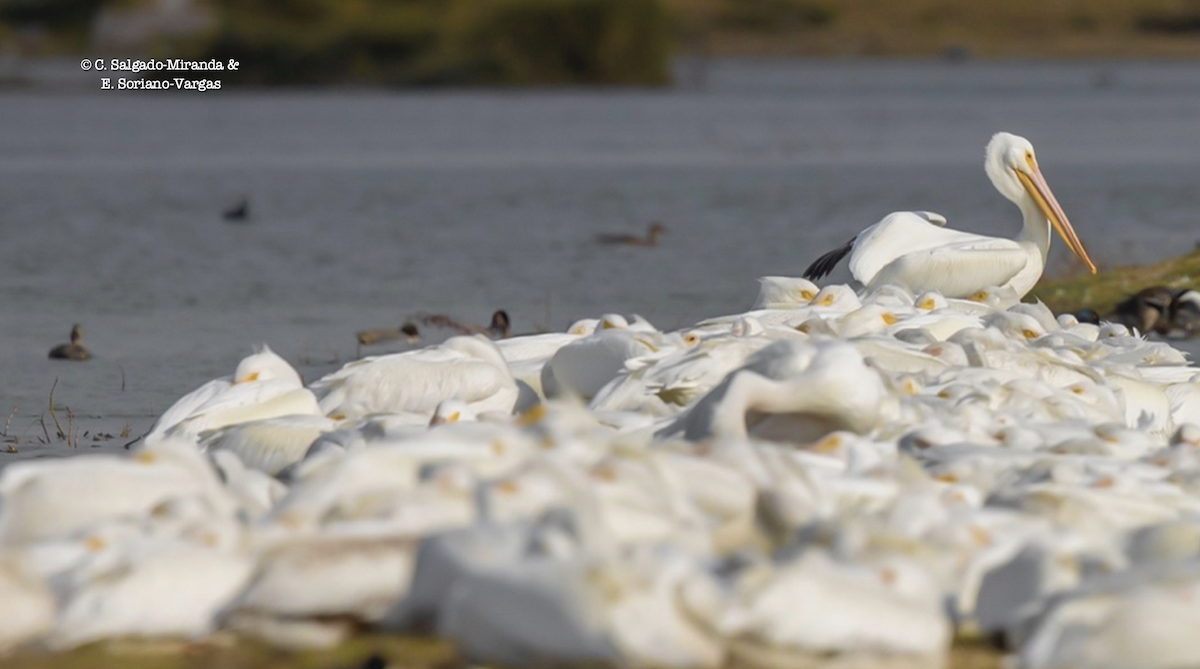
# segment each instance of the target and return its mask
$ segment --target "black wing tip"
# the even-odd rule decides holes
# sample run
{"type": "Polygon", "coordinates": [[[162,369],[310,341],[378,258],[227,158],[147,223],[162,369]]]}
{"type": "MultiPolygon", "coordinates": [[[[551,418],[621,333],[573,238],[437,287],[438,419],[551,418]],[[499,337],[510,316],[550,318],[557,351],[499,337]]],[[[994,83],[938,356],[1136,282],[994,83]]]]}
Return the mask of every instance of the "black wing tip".
{"type": "Polygon", "coordinates": [[[851,252],[856,238],[853,238],[841,246],[820,256],[803,272],[803,278],[810,280],[818,280],[830,274],[839,262],[847,255],[851,252]]]}

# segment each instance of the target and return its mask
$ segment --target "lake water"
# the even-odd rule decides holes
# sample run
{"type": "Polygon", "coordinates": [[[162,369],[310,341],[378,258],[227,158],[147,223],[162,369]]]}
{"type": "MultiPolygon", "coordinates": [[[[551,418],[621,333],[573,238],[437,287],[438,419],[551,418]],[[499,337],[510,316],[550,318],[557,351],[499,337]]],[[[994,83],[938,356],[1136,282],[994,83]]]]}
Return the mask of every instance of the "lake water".
{"type": "MultiPolygon", "coordinates": [[[[1189,250],[1200,240],[1200,69],[1191,63],[851,61],[731,61],[679,63],[678,87],[660,90],[206,92],[190,93],[0,91],[0,414],[5,436],[21,438],[24,458],[36,454],[51,387],[65,428],[67,407],[81,429],[139,434],[177,397],[210,378],[228,373],[255,343],[267,342],[310,379],[356,356],[355,331],[397,324],[414,311],[444,312],[482,324],[496,307],[509,310],[517,330],[563,329],[575,319],[609,312],[640,313],[665,329],[750,307],[760,274],[798,274],[818,255],[894,209],[938,210],[956,227],[997,234],[1015,234],[1020,214],[991,188],[982,170],[983,147],[993,132],[1008,129],[1034,141],[1043,171],[1099,265],[1149,261],[1189,250]],[[669,228],[658,248],[610,248],[594,243],[597,232],[640,232],[657,219],[669,228]],[[83,365],[45,359],[76,321],[84,325],[95,359],[83,365]],[[248,197],[251,217],[245,224],[225,223],[221,211],[248,197]]],[[[1052,268],[1071,269],[1058,241],[1052,268]]]]}

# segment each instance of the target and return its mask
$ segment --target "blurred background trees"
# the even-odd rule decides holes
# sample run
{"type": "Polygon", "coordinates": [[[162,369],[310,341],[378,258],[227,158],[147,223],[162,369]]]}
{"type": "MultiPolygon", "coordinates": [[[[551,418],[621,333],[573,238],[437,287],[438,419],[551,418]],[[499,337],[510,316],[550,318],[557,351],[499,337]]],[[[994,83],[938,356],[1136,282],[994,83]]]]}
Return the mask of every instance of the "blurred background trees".
{"type": "Polygon", "coordinates": [[[969,2],[962,0],[0,0],[0,51],[28,56],[72,54],[238,59],[243,68],[230,83],[313,85],[337,84],[456,85],[663,84],[669,80],[671,56],[771,55],[1040,57],[1045,56],[1194,56],[1200,54],[1200,0],[1005,0],[1001,2],[969,2]]]}

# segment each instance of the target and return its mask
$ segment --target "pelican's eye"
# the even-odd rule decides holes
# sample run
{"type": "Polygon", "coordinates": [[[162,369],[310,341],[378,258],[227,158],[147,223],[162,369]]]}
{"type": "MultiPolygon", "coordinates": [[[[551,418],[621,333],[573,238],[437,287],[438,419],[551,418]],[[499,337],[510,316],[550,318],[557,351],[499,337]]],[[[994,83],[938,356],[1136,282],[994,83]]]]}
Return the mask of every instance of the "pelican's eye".
{"type": "Polygon", "coordinates": [[[540,423],[547,415],[547,410],[544,404],[538,403],[520,415],[517,420],[517,425],[525,427],[540,423]]]}
{"type": "Polygon", "coordinates": [[[235,383],[241,382],[242,383],[258,381],[260,375],[257,371],[251,373],[245,377],[241,379],[235,381],[235,383]]]}
{"type": "Polygon", "coordinates": [[[819,306],[826,307],[830,306],[835,302],[835,297],[831,292],[821,299],[818,303],[819,306]]]}
{"type": "Polygon", "coordinates": [[[885,312],[882,316],[883,322],[887,325],[894,325],[898,320],[895,315],[885,312]]]}
{"type": "Polygon", "coordinates": [[[1032,151],[1027,150],[1025,153],[1025,162],[1031,169],[1036,170],[1037,168],[1036,160],[1032,151]]]}
{"type": "Polygon", "coordinates": [[[1023,336],[1028,339],[1035,339],[1038,335],[1036,332],[1027,328],[1022,331],[1023,336]]]}
{"type": "Polygon", "coordinates": [[[933,310],[936,306],[933,298],[927,298],[918,303],[918,308],[925,310],[933,310]]]}
{"type": "Polygon", "coordinates": [[[685,336],[684,339],[684,343],[689,346],[694,346],[698,344],[700,340],[699,336],[693,333],[685,336]]]}
{"type": "Polygon", "coordinates": [[[515,494],[520,492],[520,486],[517,482],[510,480],[502,481],[495,486],[495,488],[498,492],[509,495],[515,494]]]}
{"type": "Polygon", "coordinates": [[[456,422],[460,420],[461,416],[461,412],[455,411],[447,418],[447,422],[456,422]]]}
{"type": "Polygon", "coordinates": [[[967,298],[971,301],[982,303],[986,301],[989,297],[988,291],[984,290],[979,290],[967,298]]]}
{"type": "Polygon", "coordinates": [[[811,301],[815,297],[815,293],[813,291],[806,289],[801,289],[799,292],[799,297],[804,300],[811,301]]]}
{"type": "Polygon", "coordinates": [[[835,434],[831,434],[812,445],[811,450],[818,452],[826,453],[835,451],[842,445],[840,437],[835,434]]]}

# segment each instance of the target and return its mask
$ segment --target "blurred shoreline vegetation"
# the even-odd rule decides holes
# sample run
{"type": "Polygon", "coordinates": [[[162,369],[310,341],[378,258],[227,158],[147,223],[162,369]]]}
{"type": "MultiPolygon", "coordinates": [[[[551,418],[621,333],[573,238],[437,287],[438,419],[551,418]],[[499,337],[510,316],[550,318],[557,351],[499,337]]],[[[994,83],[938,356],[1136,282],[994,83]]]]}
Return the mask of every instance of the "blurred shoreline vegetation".
{"type": "Polygon", "coordinates": [[[301,85],[656,85],[670,83],[671,57],[778,56],[888,57],[1200,57],[1200,0],[1004,0],[1000,2],[966,2],[962,0],[0,0],[0,52],[25,56],[70,55],[240,60],[243,70],[222,76],[231,83],[301,85]],[[188,21],[172,15],[191,12],[188,21]]]}
{"type": "Polygon", "coordinates": [[[239,84],[324,85],[660,85],[669,83],[671,48],[667,14],[662,0],[0,0],[0,24],[36,26],[39,33],[56,35],[53,52],[73,43],[76,51],[89,54],[227,61],[235,58],[242,64],[237,73],[223,72],[221,80],[239,84]],[[111,47],[88,31],[118,15],[127,23],[151,23],[143,19],[167,4],[204,10],[209,19],[205,28],[184,35],[156,33],[143,40],[137,53],[111,47]]]}
{"type": "Polygon", "coordinates": [[[175,49],[197,59],[241,60],[238,83],[328,84],[341,83],[508,85],[607,84],[656,85],[669,81],[669,49],[664,8],[659,0],[341,0],[335,3],[319,0],[219,0],[219,24],[213,33],[175,49]]]}

